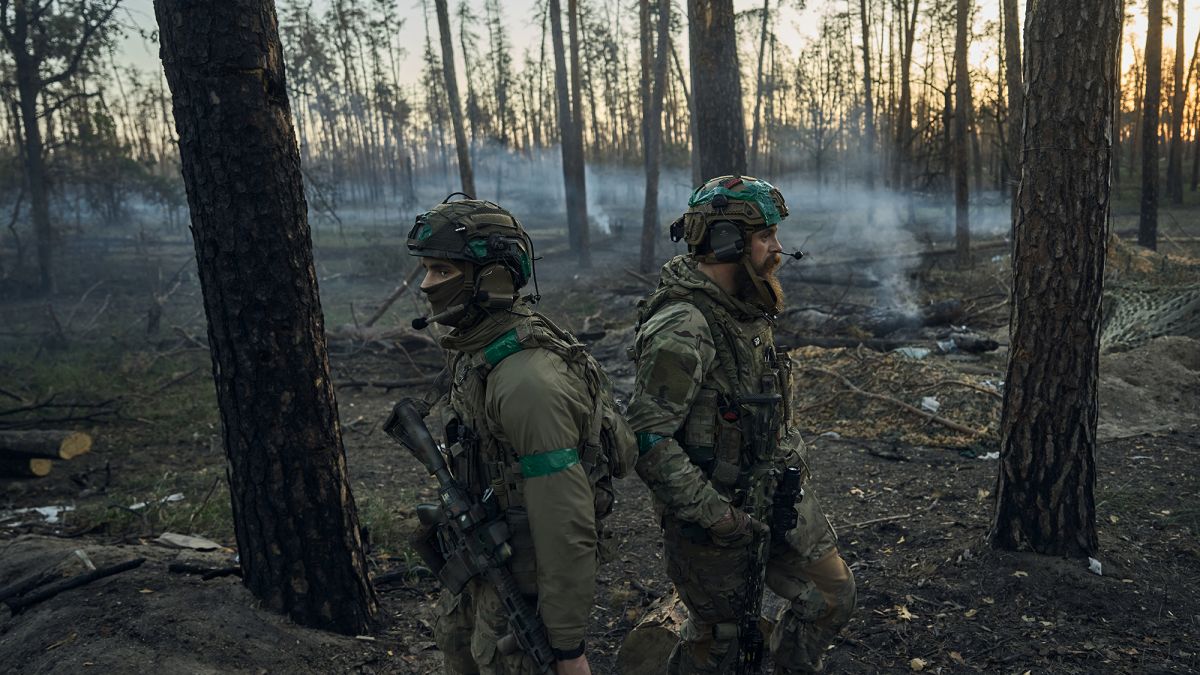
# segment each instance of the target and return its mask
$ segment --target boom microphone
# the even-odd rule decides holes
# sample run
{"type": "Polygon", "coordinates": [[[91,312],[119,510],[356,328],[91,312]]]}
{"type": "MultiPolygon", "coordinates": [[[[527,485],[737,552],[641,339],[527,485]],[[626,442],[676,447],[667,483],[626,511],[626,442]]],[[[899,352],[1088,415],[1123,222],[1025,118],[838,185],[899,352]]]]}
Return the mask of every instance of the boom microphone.
{"type": "Polygon", "coordinates": [[[426,317],[419,317],[412,320],[411,325],[414,330],[423,330],[430,324],[463,312],[466,308],[466,304],[460,304],[448,308],[442,312],[426,317]]]}
{"type": "Polygon", "coordinates": [[[799,260],[806,256],[805,252],[799,250],[792,252],[781,252],[781,255],[791,257],[797,260],[799,260]]]}

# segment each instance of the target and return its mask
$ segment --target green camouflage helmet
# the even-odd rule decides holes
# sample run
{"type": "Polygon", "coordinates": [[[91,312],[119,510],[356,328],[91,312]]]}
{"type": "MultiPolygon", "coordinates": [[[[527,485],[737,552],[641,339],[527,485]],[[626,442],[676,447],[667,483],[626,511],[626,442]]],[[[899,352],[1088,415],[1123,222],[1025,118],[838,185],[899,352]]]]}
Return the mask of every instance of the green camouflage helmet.
{"type": "Polygon", "coordinates": [[[749,176],[723,176],[711,179],[695,190],[689,198],[688,209],[671,227],[671,237],[673,241],[685,240],[693,256],[705,262],[733,262],[714,254],[714,249],[722,248],[710,239],[716,223],[732,223],[741,232],[751,232],[776,225],[789,214],[781,192],[767,181],[749,176]]]}
{"type": "Polygon", "coordinates": [[[511,273],[516,290],[523,287],[532,276],[532,242],[517,219],[508,211],[493,202],[473,199],[463,199],[456,201],[445,201],[417,216],[416,221],[408,236],[407,245],[412,255],[447,259],[472,263],[477,270],[493,263],[499,263],[511,273]]]}

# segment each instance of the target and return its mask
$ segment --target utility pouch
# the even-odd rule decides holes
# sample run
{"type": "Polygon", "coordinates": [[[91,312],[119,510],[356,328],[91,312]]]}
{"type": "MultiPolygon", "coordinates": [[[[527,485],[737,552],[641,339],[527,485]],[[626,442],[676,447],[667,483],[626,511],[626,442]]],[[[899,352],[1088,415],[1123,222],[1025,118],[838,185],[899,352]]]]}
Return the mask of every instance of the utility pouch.
{"type": "Polygon", "coordinates": [[[718,410],[717,399],[718,395],[716,391],[711,389],[701,389],[693,402],[689,414],[684,423],[684,433],[683,446],[688,447],[713,447],[715,440],[718,410]]]}
{"type": "Polygon", "coordinates": [[[503,513],[511,536],[509,543],[512,549],[512,555],[508,564],[509,569],[521,592],[527,595],[534,595],[537,591],[537,576],[536,553],[527,511],[524,507],[512,507],[503,513]]]}

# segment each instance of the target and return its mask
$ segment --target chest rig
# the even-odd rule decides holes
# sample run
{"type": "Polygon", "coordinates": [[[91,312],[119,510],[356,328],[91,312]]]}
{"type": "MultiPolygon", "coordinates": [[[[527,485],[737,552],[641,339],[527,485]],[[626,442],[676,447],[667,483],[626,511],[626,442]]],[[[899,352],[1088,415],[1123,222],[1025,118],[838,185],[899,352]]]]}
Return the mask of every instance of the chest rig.
{"type": "MultiPolygon", "coordinates": [[[[623,477],[636,459],[636,441],[616,408],[609,382],[583,344],[541,315],[534,314],[475,354],[452,353],[449,368],[452,377],[449,402],[453,414],[446,427],[446,437],[453,473],[465,482],[472,493],[481,496],[490,489],[503,510],[524,508],[523,486],[525,478],[517,450],[508,440],[496,419],[489,417],[486,408],[487,381],[490,374],[504,359],[522,350],[539,348],[553,351],[587,388],[586,397],[591,403],[575,449],[592,486],[597,523],[613,509],[612,477],[623,477]]],[[[536,401],[530,401],[531,414],[536,412],[536,401]]]]}
{"type": "Polygon", "coordinates": [[[645,301],[638,314],[641,323],[670,302],[686,302],[697,308],[704,317],[712,335],[716,357],[703,379],[686,418],[674,437],[718,491],[741,505],[747,492],[757,487],[774,464],[782,457],[778,442],[785,432],[791,416],[791,370],[789,357],[776,352],[770,319],[764,314],[733,316],[729,310],[702,291],[663,286],[645,301]]]}

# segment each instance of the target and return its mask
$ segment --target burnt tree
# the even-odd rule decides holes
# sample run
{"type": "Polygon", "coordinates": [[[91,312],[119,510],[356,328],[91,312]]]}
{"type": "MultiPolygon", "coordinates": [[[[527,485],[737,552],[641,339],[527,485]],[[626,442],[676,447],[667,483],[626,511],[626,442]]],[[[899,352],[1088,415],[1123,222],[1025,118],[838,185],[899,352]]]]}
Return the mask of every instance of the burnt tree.
{"type": "MultiPolygon", "coordinates": [[[[1005,161],[1010,182],[1010,218],[1015,224],[1017,190],[1020,179],[1022,155],[1021,141],[1022,127],[1023,89],[1021,70],[1020,36],[1017,0],[1002,0],[1002,6],[1004,33],[1003,42],[1005,81],[1007,88],[1007,146],[1005,150],[1005,161]]],[[[1012,234],[1010,227],[1010,239],[1012,234]]]]}
{"type": "Polygon", "coordinates": [[[1157,248],[1158,174],[1158,132],[1160,111],[1161,85],[1162,0],[1148,0],[1148,22],[1144,55],[1145,63],[1145,84],[1142,114],[1142,184],[1140,201],[1138,244],[1151,249],[1157,248]]]}
{"type": "Polygon", "coordinates": [[[297,145],[287,93],[275,10],[272,0],[236,0],[218,3],[154,0],[161,37],[160,53],[170,90],[206,315],[241,568],[246,585],[267,607],[290,615],[296,622],[350,634],[364,632],[377,612],[376,596],[368,580],[356,509],[351,495],[328,361],[297,145]]]}
{"type": "Polygon", "coordinates": [[[989,538],[995,547],[1078,557],[1096,554],[1097,544],[1094,495],[1098,365],[1101,296],[1110,199],[1111,134],[1117,78],[1116,65],[1121,16],[1118,0],[1064,0],[1034,3],[1025,22],[1025,93],[1023,145],[1026,153],[1018,195],[1018,221],[1013,262],[1013,304],[1008,365],[1001,423],[1001,457],[995,516],[989,538]]]}
{"type": "Polygon", "coordinates": [[[470,151],[462,118],[460,101],[457,85],[453,46],[448,13],[447,0],[435,0],[435,4],[438,21],[442,55],[442,62],[444,78],[454,135],[458,162],[463,192],[473,198],[477,197],[470,157],[470,151]]]}
{"type": "Polygon", "coordinates": [[[1175,50],[1173,66],[1173,93],[1171,97],[1171,116],[1166,183],[1167,195],[1173,205],[1182,205],[1183,199],[1182,177],[1183,147],[1182,133],[1184,110],[1187,93],[1187,80],[1184,74],[1184,56],[1186,45],[1184,33],[1186,1],[1178,0],[1175,27],[1175,50]]]}
{"type": "Polygon", "coordinates": [[[956,263],[961,268],[971,267],[969,211],[969,147],[969,119],[971,112],[970,82],[967,56],[970,7],[970,0],[957,0],[955,54],[955,107],[953,127],[953,155],[955,199],[955,221],[956,263]]]}
{"type": "Polygon", "coordinates": [[[646,184],[639,268],[642,272],[652,272],[655,260],[655,245],[659,236],[658,221],[658,201],[663,132],[662,127],[662,115],[666,85],[670,22],[670,0],[658,0],[657,46],[651,50],[651,0],[641,0],[639,4],[641,29],[641,93],[643,97],[643,120],[642,125],[646,184]]]}
{"type": "MultiPolygon", "coordinates": [[[[571,92],[572,84],[568,81],[567,58],[562,27],[562,10],[560,0],[549,0],[548,9],[550,16],[553,55],[555,64],[555,78],[556,105],[558,115],[569,241],[571,247],[576,253],[579,264],[584,267],[590,266],[590,249],[588,242],[586,211],[586,184],[584,178],[584,160],[582,154],[582,130],[574,128],[577,117],[572,110],[571,92]]],[[[572,63],[578,63],[578,54],[572,53],[572,63]]],[[[573,53],[578,50],[577,39],[572,45],[573,53]]],[[[581,105],[577,98],[575,105],[581,105]]]]}
{"type": "Polygon", "coordinates": [[[695,140],[698,146],[698,158],[702,180],[728,174],[745,174],[747,169],[745,126],[737,51],[733,0],[688,0],[689,40],[693,102],[692,113],[696,120],[695,140]]]}

